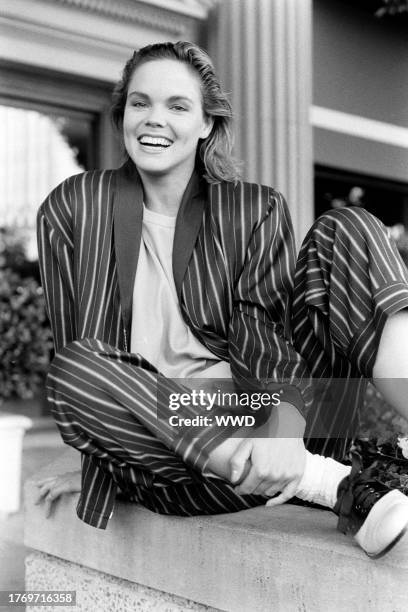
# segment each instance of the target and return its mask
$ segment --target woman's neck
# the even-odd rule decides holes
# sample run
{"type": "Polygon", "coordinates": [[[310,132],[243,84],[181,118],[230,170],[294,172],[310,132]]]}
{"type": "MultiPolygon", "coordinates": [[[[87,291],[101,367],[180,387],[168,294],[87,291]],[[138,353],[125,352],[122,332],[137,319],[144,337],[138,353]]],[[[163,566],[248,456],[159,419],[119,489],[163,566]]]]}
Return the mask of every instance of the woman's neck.
{"type": "Polygon", "coordinates": [[[190,177],[186,181],[185,177],[182,178],[149,176],[144,173],[139,171],[142,180],[144,193],[144,202],[146,207],[151,210],[158,213],[171,216],[176,216],[182,200],[182,198],[190,177]]]}

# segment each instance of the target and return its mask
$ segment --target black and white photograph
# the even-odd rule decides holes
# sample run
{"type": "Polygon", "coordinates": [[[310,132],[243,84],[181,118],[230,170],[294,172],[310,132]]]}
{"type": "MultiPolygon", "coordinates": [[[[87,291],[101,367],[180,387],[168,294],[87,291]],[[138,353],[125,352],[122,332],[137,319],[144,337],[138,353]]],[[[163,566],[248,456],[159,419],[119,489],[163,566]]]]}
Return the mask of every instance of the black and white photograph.
{"type": "Polygon", "coordinates": [[[38,612],[407,612],[408,600],[408,0],[0,0],[0,611],[38,612]]]}

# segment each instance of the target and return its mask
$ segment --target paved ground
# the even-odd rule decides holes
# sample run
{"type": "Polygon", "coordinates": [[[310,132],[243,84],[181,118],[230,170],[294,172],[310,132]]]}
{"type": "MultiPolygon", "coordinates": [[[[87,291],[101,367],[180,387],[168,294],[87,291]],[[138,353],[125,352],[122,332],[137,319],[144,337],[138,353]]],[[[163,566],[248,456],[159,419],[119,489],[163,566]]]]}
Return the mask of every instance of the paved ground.
{"type": "MultiPolygon", "coordinates": [[[[23,544],[23,512],[22,507],[19,512],[11,515],[0,515],[0,590],[24,590],[24,562],[27,549],[23,544]]],[[[57,431],[51,428],[45,431],[31,431],[26,434],[24,442],[22,466],[22,484],[29,477],[35,474],[43,467],[57,458],[64,446],[57,431]]],[[[12,612],[25,609],[22,607],[8,608],[0,605],[0,612],[12,612]]]]}

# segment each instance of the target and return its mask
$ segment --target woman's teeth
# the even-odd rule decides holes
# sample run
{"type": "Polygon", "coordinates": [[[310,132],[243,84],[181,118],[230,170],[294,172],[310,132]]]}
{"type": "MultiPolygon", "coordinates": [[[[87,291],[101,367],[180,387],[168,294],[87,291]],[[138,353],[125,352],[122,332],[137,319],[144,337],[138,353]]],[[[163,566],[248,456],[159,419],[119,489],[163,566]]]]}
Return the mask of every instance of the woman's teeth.
{"type": "Polygon", "coordinates": [[[164,138],[147,137],[145,136],[141,138],[140,138],[139,142],[143,145],[158,147],[165,147],[165,148],[169,147],[172,143],[168,140],[164,138]]]}

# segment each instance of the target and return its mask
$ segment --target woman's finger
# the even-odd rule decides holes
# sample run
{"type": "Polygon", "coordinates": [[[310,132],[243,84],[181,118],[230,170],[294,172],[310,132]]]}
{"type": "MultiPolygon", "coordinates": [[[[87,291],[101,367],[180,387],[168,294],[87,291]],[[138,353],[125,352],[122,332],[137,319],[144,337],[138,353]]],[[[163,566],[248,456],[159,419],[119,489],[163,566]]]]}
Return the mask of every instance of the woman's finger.
{"type": "Polygon", "coordinates": [[[297,487],[297,481],[291,481],[282,491],[279,495],[267,501],[266,504],[267,507],[272,507],[284,504],[285,503],[294,497],[297,487]]]}
{"type": "Polygon", "coordinates": [[[40,487],[40,488],[35,499],[34,504],[37,505],[40,503],[49,492],[52,488],[53,484],[52,482],[44,484],[40,487]]]}
{"type": "Polygon", "coordinates": [[[45,504],[44,508],[45,518],[49,518],[51,516],[53,505],[55,499],[52,494],[53,493],[49,493],[45,498],[45,504]]]}
{"type": "Polygon", "coordinates": [[[61,496],[65,491],[64,483],[59,483],[53,488],[49,491],[45,498],[45,515],[48,519],[51,515],[53,507],[55,503],[61,496]]]}
{"type": "Polygon", "coordinates": [[[272,496],[273,495],[283,490],[287,485],[289,481],[287,477],[280,473],[275,475],[272,471],[265,473],[265,470],[259,470],[254,466],[249,475],[245,480],[240,483],[240,493],[248,493],[258,495],[263,495],[268,496],[270,491],[272,496]]]}
{"type": "Polygon", "coordinates": [[[34,480],[34,484],[38,486],[41,486],[50,482],[54,481],[57,477],[58,476],[51,476],[49,477],[42,478],[40,479],[34,480]]]}
{"type": "Polygon", "coordinates": [[[244,480],[233,490],[240,495],[248,494],[252,494],[259,486],[265,480],[263,475],[252,465],[249,472],[246,476],[244,480]]]}
{"type": "Polygon", "coordinates": [[[230,459],[231,475],[230,479],[232,484],[238,483],[241,479],[244,473],[247,462],[251,455],[252,449],[252,445],[250,441],[245,441],[241,443],[230,459]]]}
{"type": "Polygon", "coordinates": [[[272,483],[269,481],[263,490],[262,494],[268,496],[266,497],[271,497],[275,496],[279,493],[283,492],[288,485],[291,481],[286,477],[281,477],[272,483]]]}
{"type": "Polygon", "coordinates": [[[278,481],[272,485],[271,485],[270,481],[265,481],[259,486],[257,488],[254,492],[254,494],[261,495],[268,497],[272,497],[280,493],[284,490],[288,483],[286,480],[282,482],[278,481]]]}

